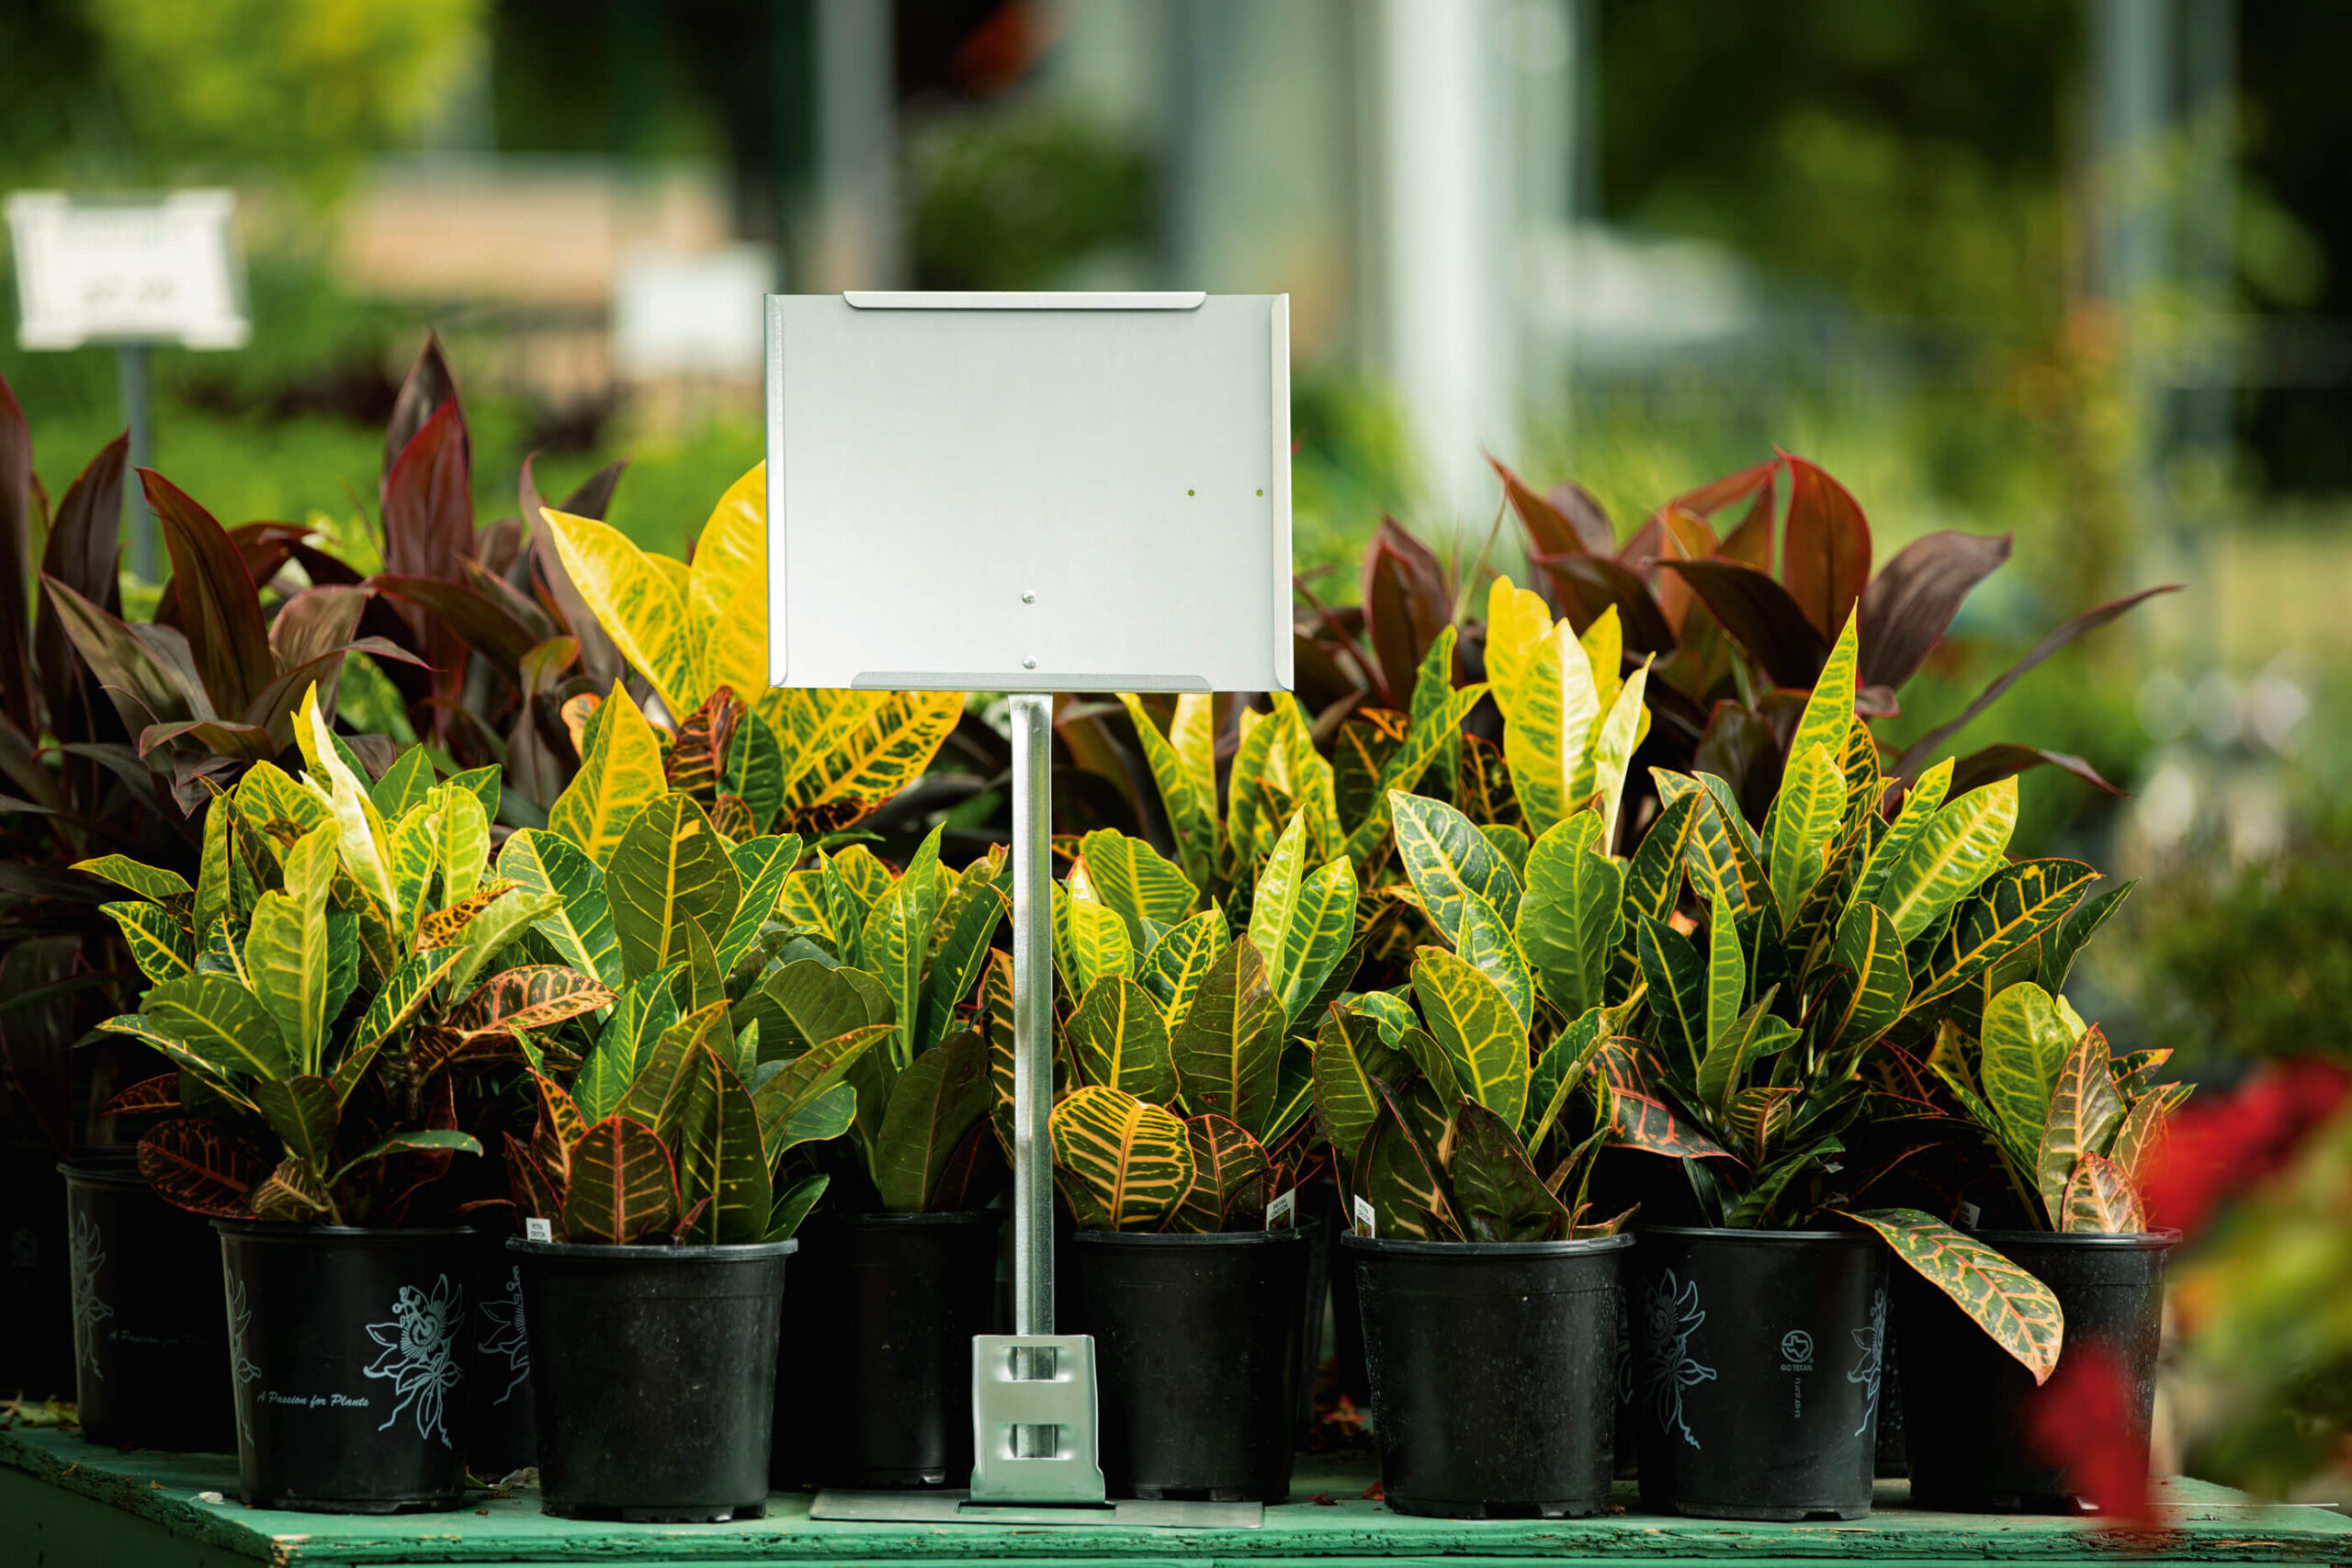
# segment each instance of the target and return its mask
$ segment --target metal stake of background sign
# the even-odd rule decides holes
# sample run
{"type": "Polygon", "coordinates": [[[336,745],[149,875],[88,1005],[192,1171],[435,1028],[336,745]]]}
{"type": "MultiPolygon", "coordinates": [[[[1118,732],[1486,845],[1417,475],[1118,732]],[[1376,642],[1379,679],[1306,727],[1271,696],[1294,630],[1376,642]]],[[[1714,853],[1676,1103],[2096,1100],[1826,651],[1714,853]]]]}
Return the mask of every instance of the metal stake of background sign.
{"type": "Polygon", "coordinates": [[[1263,1518],[1260,1504],[1107,1502],[1097,1450],[1093,1340],[1056,1332],[1051,1113],[1054,974],[1050,785],[1053,692],[1286,691],[1291,683],[1287,299],[1163,294],[854,294],[768,300],[769,660],[776,685],[1009,692],[1012,749],[1013,1334],[974,1338],[975,1466],[969,1495],[821,1492],[814,1518],[1252,1528],[1263,1518]],[[888,582],[894,614],[875,615],[876,581],[888,582]],[[1170,572],[1169,541],[1182,538],[1186,570],[1170,572]]]}
{"type": "MultiPolygon", "coordinates": [[[[150,343],[140,341],[119,343],[117,353],[119,400],[127,434],[128,463],[132,470],[153,466],[150,393],[150,343]]],[[[157,581],[158,547],[155,522],[146,502],[143,488],[134,472],[124,486],[130,563],[132,573],[143,581],[157,581]]]]}

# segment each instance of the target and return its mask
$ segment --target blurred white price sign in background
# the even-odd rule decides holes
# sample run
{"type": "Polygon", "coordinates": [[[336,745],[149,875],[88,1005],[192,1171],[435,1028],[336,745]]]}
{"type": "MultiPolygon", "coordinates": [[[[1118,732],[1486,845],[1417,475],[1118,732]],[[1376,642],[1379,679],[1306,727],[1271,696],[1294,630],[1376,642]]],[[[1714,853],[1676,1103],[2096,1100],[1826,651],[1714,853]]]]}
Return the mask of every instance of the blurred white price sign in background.
{"type": "Polygon", "coordinates": [[[193,348],[233,349],[246,343],[251,331],[231,230],[235,197],[227,190],[188,190],[146,199],[105,200],[75,197],[59,192],[17,192],[6,199],[20,302],[19,344],[28,350],[70,349],[92,343],[172,344],[193,348]]]}
{"type": "MultiPolygon", "coordinates": [[[[250,338],[242,270],[232,234],[233,192],[200,188],[138,198],[80,197],[60,192],[19,191],[6,203],[18,289],[20,345],[27,350],[73,350],[95,343],[116,346],[122,412],[133,467],[153,466],[148,350],[159,344],[198,349],[235,349],[250,338]]],[[[136,576],[154,581],[158,566],[153,522],[136,484],[128,487],[130,565],[136,576]]]]}

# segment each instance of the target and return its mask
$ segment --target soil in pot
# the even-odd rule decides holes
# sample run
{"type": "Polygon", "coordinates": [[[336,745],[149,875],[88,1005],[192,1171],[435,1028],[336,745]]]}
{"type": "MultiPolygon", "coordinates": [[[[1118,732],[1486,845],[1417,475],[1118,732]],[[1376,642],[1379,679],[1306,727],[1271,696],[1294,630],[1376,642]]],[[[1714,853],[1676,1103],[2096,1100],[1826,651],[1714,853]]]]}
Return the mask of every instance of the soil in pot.
{"type": "Polygon", "coordinates": [[[1102,1465],[1114,1497],[1281,1503],[1289,1495],[1294,1450],[1294,1415],[1309,1247],[1303,1230],[1281,1230],[1213,1234],[1079,1233],[1074,1243],[1080,1331],[1096,1337],[1102,1465]]]}
{"type": "Polygon", "coordinates": [[[774,1407],[774,1479],[778,1486],[827,1485],[858,1489],[964,1486],[973,1467],[972,1339],[993,1327],[1001,1212],[850,1214],[805,1225],[784,1301],[782,1345],[793,1348],[794,1375],[777,1380],[774,1407]]]}
{"type": "Polygon", "coordinates": [[[1857,1519],[1870,1513],[1888,1287],[1884,1245],[1869,1233],[1755,1231],[1661,1227],[1642,1231],[1631,1265],[1630,1300],[1641,1491],[1645,1507],[1700,1517],[1790,1521],[1817,1515],[1857,1519]]]}
{"type": "Polygon", "coordinates": [[[466,1229],[361,1229],[219,1220],[242,1490],[252,1506],[383,1515],[460,1506],[466,1472],[468,1403],[463,1391],[474,1234],[466,1229]]]}
{"type": "Polygon", "coordinates": [[[556,1517],[656,1522],[703,1522],[762,1517],[769,1487],[771,1423],[786,1265],[797,1241],[710,1247],[604,1246],[514,1240],[507,1245],[521,1263],[544,1508],[556,1517]]]}
{"type": "Polygon", "coordinates": [[[503,1228],[484,1228],[476,1233],[466,1386],[470,1408],[469,1463],[478,1475],[492,1481],[536,1463],[536,1432],[530,1377],[531,1363],[522,1293],[521,1263],[504,1246],[510,1235],[503,1228]]]}
{"type": "Polygon", "coordinates": [[[1353,1267],[1385,1497],[1400,1513],[1452,1517],[1564,1517],[1595,1514],[1607,1507],[1612,1477],[1621,1264],[1634,1242],[1623,1235],[1568,1242],[1472,1244],[1381,1240],[1348,1235],[1340,1247],[1353,1267]]]}
{"type": "Polygon", "coordinates": [[[78,1412],[82,1436],[92,1442],[177,1451],[230,1452],[235,1442],[225,1314],[209,1282],[219,1265],[220,1243],[209,1221],[157,1198],[130,1156],[73,1162],[58,1168],[65,1179],[78,1412]]]}
{"type": "Polygon", "coordinates": [[[2049,1285],[2064,1312],[2064,1337],[2058,1371],[2042,1388],[1941,1293],[1905,1270],[1896,1271],[1896,1308],[1905,1350],[1903,1385],[1913,1498],[1924,1506],[1968,1511],[2079,1511],[2077,1490],[2063,1468],[2034,1439],[2037,1412],[2052,1401],[2067,1399],[2069,1364],[2095,1357],[2105,1360],[2121,1383],[2129,1423],[2122,1435],[2145,1466],[2153,1409],[2165,1263],[2178,1231],[2122,1235],[1986,1231],[1973,1233],[2049,1285]]]}

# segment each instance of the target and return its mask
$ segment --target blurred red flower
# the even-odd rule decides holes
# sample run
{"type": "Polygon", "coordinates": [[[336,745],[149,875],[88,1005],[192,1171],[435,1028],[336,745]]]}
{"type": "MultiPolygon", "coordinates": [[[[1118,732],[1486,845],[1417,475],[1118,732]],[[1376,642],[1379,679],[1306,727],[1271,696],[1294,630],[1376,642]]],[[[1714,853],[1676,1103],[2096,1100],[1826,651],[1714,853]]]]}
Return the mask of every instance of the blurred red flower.
{"type": "Polygon", "coordinates": [[[2145,1173],[2142,1185],[2151,1224],[2193,1232],[2222,1200],[2255,1185],[2286,1166],[2308,1133],[2333,1113],[2352,1086],[2352,1074],[2331,1063],[2307,1060],[2264,1066],[2230,1091],[2193,1099],[2169,1119],[2168,1135],[2153,1169],[2145,1173]]]}
{"type": "Polygon", "coordinates": [[[2064,1467],[2071,1489],[2098,1508],[2101,1523],[2117,1526],[2150,1526],[2156,1520],[2148,1488],[2148,1454],[2135,1435],[2142,1429],[2134,1393],[2114,1359],[2096,1346],[2068,1348],[2050,1382],[2033,1398],[2030,1406],[2030,1438],[2045,1461],[2064,1467]]]}

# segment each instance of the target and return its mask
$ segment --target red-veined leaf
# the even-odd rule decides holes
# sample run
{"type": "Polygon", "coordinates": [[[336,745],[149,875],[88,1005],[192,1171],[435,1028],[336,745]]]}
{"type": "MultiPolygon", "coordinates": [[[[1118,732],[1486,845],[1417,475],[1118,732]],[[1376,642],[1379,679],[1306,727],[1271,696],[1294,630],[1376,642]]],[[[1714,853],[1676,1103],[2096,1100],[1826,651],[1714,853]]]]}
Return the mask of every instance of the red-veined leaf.
{"type": "Polygon", "coordinates": [[[141,1171],[157,1195],[185,1209],[209,1215],[232,1217],[246,1214],[252,1190],[266,1176],[269,1167],[255,1145],[204,1122],[181,1120],[164,1122],[150,1130],[140,1142],[138,1158],[141,1171]]]}
{"type": "Polygon", "coordinates": [[[2096,1153],[2082,1155],[2064,1191],[2059,1230],[2072,1234],[2136,1234],[2147,1229],[2144,1204],[2136,1183],[2119,1164],[2096,1153]]]}
{"type": "Polygon", "coordinates": [[[1950,1298],[2042,1384],[2058,1364],[2064,1340],[2064,1312],[2047,1285],[1996,1250],[1915,1209],[1893,1209],[1848,1213],[1885,1238],[1899,1258],[1950,1298]]]}
{"type": "Polygon", "coordinates": [[[150,1114],[181,1108],[178,1072],[173,1071],[154,1076],[131,1085],[116,1094],[105,1106],[102,1115],[150,1114]]]}
{"type": "Polygon", "coordinates": [[[612,1004],[616,993],[599,982],[562,964],[535,964],[514,967],[489,978],[449,1012],[447,1026],[468,1034],[488,1030],[521,1032],[545,1028],[612,1004]]]}
{"type": "Polygon", "coordinates": [[[680,1195],[672,1155],[650,1128],[631,1118],[615,1114],[591,1127],[572,1152],[571,1177],[562,1213],[563,1230],[567,1239],[621,1245],[672,1229],[680,1218],[680,1195]]]}
{"type": "Polygon", "coordinates": [[[2098,1026],[2088,1026],[2061,1065],[2049,1104],[2036,1157],[2036,1181],[2053,1227],[2062,1227],[2067,1186],[2082,1156],[2104,1150],[2124,1115],[2125,1108],[2112,1072],[2110,1048],[2098,1026]]]}
{"type": "Polygon", "coordinates": [[[1164,1227],[1172,1231],[1216,1233],[1224,1230],[1235,1215],[1261,1217],[1270,1167],[1265,1149],[1244,1128],[1223,1115],[1209,1113],[1186,1120],[1183,1124],[1193,1162],[1193,1182],[1164,1227]]]}
{"type": "Polygon", "coordinates": [[[1628,1036],[1604,1040],[1596,1049],[1594,1063],[1608,1091],[1608,1114],[1612,1144],[1673,1157],[1702,1158],[1733,1156],[1705,1134],[1680,1117],[1650,1086],[1640,1053],[1645,1049],[1642,1043],[1628,1036]]]}

